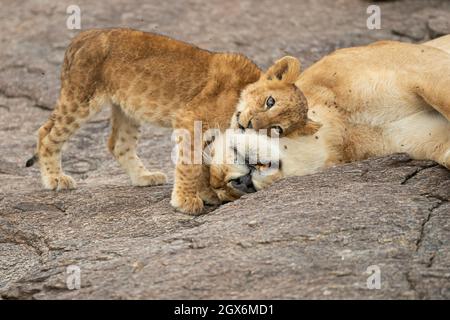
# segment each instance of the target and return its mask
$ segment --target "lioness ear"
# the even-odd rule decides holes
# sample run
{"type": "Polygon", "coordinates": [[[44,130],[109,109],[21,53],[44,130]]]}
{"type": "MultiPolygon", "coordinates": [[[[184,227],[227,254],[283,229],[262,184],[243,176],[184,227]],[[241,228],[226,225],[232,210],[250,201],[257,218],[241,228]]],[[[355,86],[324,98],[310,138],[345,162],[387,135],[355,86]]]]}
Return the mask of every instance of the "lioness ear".
{"type": "Polygon", "coordinates": [[[269,68],[265,74],[268,80],[277,79],[283,81],[287,83],[295,83],[300,75],[301,68],[301,64],[298,59],[291,56],[285,56],[277,61],[269,68]]]}

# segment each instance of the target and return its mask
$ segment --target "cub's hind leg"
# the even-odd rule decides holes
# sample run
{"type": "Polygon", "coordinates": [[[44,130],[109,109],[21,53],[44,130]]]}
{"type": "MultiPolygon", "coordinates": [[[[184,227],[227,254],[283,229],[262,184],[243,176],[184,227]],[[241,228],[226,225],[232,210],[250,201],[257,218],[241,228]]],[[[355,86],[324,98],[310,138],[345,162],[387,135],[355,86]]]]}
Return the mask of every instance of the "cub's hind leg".
{"type": "Polygon", "coordinates": [[[108,143],[108,147],[110,151],[122,167],[130,177],[133,186],[145,186],[158,185],[166,183],[167,179],[166,175],[160,172],[151,172],[146,169],[136,152],[137,143],[139,132],[139,123],[124,114],[119,105],[112,105],[112,128],[108,143]]]}
{"type": "Polygon", "coordinates": [[[100,110],[101,106],[96,98],[88,102],[67,101],[60,98],[55,108],[47,122],[39,129],[38,134],[37,153],[41,174],[42,181],[44,188],[52,190],[72,189],[76,187],[75,181],[69,176],[64,174],[61,165],[61,151],[64,144],[79,128],[86,121],[100,110]]]}

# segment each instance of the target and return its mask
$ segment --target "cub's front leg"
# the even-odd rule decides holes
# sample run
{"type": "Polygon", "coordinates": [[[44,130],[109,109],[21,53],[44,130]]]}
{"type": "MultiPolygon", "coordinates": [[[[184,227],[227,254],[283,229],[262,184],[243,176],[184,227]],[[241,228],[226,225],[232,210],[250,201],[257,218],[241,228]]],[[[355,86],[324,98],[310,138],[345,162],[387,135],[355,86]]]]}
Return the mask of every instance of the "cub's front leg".
{"type": "Polygon", "coordinates": [[[177,144],[177,151],[178,155],[175,171],[175,177],[174,186],[171,199],[171,205],[182,212],[195,215],[199,214],[203,211],[204,203],[211,204],[221,204],[216,194],[210,186],[209,179],[209,167],[203,161],[203,150],[205,146],[205,142],[203,138],[204,133],[207,128],[205,121],[192,119],[202,119],[202,117],[193,112],[185,112],[177,117],[175,128],[179,128],[173,133],[177,144]]]}
{"type": "Polygon", "coordinates": [[[214,192],[209,185],[209,171],[206,165],[198,164],[177,164],[175,171],[175,181],[171,199],[171,205],[182,212],[194,215],[200,214],[203,210],[204,206],[204,202],[208,204],[220,204],[219,200],[214,192]]]}

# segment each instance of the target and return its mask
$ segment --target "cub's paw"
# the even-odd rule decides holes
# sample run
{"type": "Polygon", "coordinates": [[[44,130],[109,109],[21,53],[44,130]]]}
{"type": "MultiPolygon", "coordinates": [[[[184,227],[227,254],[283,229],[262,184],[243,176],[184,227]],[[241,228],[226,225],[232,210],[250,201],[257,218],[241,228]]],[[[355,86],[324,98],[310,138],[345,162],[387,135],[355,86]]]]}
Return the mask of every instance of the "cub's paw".
{"type": "Polygon", "coordinates": [[[132,185],[135,186],[139,186],[143,187],[146,186],[150,186],[161,185],[167,183],[167,176],[163,173],[159,172],[149,173],[151,172],[144,174],[136,178],[132,179],[132,185]]]}
{"type": "Polygon", "coordinates": [[[76,183],[73,178],[67,175],[62,174],[60,175],[55,175],[43,176],[43,184],[45,189],[58,191],[62,190],[75,189],[76,187],[76,183]]]}
{"type": "Polygon", "coordinates": [[[200,199],[201,198],[204,202],[205,204],[212,205],[217,205],[221,204],[221,202],[217,194],[210,188],[207,188],[199,192],[200,199]]]}
{"type": "Polygon", "coordinates": [[[179,211],[192,215],[198,215],[202,213],[204,207],[203,200],[198,196],[192,196],[188,195],[184,196],[182,195],[178,196],[176,195],[172,195],[171,204],[173,207],[179,211]]]}

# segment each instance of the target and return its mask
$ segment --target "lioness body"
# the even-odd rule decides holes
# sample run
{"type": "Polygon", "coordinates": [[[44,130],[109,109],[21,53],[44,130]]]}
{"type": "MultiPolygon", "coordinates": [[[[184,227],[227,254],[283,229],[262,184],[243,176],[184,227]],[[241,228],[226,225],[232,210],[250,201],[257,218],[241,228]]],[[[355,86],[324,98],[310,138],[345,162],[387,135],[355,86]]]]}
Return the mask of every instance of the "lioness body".
{"type": "Polygon", "coordinates": [[[395,42],[380,42],[368,46],[338,50],[313,65],[302,74],[296,84],[304,93],[309,105],[308,117],[323,125],[314,136],[305,136],[294,138],[281,138],[279,146],[263,136],[253,136],[252,146],[270,144],[272,148],[276,148],[282,163],[280,170],[270,175],[264,174],[258,170],[251,170],[245,165],[211,165],[211,183],[222,200],[233,200],[241,193],[228,182],[244,175],[251,175],[255,189],[261,189],[282,177],[309,174],[332,165],[400,152],[405,152],[415,159],[431,159],[450,169],[450,35],[423,45],[410,44],[395,42]]]}
{"type": "MultiPolygon", "coordinates": [[[[379,42],[369,46],[339,50],[323,59],[304,72],[297,83],[304,93],[310,105],[311,118],[326,124],[336,132],[327,133],[325,138],[330,147],[327,163],[334,164],[364,159],[373,156],[389,154],[396,152],[408,152],[413,158],[434,160],[449,167],[446,153],[450,148],[448,132],[442,130],[442,125],[447,125],[450,120],[450,97],[448,93],[450,86],[450,55],[443,51],[429,46],[394,42],[379,42]]],[[[318,133],[319,140],[322,134],[318,133]]]]}
{"type": "MultiPolygon", "coordinates": [[[[129,175],[133,185],[142,186],[160,184],[166,182],[166,176],[158,172],[149,172],[135,153],[139,127],[142,122],[153,122],[167,127],[184,128],[192,132],[194,127],[194,121],[202,121],[203,129],[228,127],[241,91],[247,85],[258,80],[261,74],[259,68],[242,54],[212,53],[194,46],[162,36],[129,29],[112,29],[108,30],[92,30],[80,33],[71,43],[66,52],[62,68],[60,97],[50,118],[39,130],[37,152],[44,186],[49,189],[69,189],[75,186],[73,179],[63,174],[61,167],[61,148],[64,142],[86,121],[100,110],[104,104],[112,104],[112,132],[108,143],[109,149],[129,175]]],[[[203,207],[203,201],[218,201],[215,195],[209,188],[208,177],[201,165],[190,165],[178,164],[176,170],[172,204],[183,211],[197,214],[203,207]]]]}

